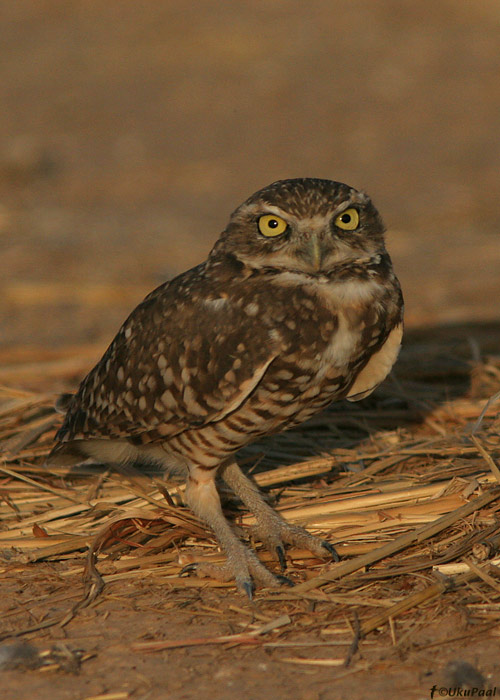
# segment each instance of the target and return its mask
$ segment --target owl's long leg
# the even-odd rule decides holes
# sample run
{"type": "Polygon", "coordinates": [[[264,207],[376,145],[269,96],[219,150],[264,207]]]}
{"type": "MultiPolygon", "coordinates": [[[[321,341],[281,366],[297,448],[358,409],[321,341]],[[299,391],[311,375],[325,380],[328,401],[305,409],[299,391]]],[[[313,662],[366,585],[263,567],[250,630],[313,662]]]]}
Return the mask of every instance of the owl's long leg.
{"type": "Polygon", "coordinates": [[[270,551],[275,553],[283,571],[286,567],[286,563],[283,543],[295,545],[300,548],[304,548],[321,557],[331,555],[337,562],[339,558],[333,546],[326,541],[312,535],[302,527],[288,523],[270,506],[266,503],[255,484],[245,476],[236,462],[233,460],[223,465],[221,472],[222,478],[256,517],[256,525],[253,529],[256,535],[270,551]]]}
{"type": "Polygon", "coordinates": [[[232,530],[222,511],[219,495],[216,488],[215,479],[216,469],[210,470],[197,467],[190,467],[185,496],[188,504],[196,514],[210,526],[227,556],[227,563],[221,566],[202,562],[186,566],[184,571],[195,570],[197,574],[208,576],[221,580],[230,580],[234,578],[239,589],[252,597],[253,583],[252,579],[264,586],[275,587],[284,582],[267,570],[258,559],[254,552],[246,547],[237,537],[232,530]]]}

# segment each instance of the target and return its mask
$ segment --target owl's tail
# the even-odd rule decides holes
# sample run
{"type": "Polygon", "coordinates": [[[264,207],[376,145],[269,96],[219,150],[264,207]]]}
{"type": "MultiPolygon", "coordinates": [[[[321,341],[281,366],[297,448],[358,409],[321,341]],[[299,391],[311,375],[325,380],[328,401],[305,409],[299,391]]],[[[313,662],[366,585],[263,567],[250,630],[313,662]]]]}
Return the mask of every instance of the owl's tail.
{"type": "Polygon", "coordinates": [[[70,466],[85,461],[89,456],[81,448],[78,444],[84,442],[76,440],[56,444],[51,451],[45,461],[45,466],[70,466]]]}

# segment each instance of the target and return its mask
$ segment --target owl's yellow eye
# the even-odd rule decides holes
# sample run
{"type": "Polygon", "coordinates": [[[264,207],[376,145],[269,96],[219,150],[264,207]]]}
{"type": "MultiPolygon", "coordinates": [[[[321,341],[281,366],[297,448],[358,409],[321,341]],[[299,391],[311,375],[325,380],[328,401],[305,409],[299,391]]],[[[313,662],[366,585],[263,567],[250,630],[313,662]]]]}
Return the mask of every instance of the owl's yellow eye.
{"type": "Polygon", "coordinates": [[[359,215],[357,210],[353,208],[349,208],[337,216],[334,222],[337,227],[344,230],[354,230],[358,227],[359,223],[359,215]]]}
{"type": "Polygon", "coordinates": [[[276,215],[264,215],[259,218],[258,223],[259,230],[261,234],[267,237],[275,237],[281,235],[287,230],[288,226],[285,220],[276,215]]]}

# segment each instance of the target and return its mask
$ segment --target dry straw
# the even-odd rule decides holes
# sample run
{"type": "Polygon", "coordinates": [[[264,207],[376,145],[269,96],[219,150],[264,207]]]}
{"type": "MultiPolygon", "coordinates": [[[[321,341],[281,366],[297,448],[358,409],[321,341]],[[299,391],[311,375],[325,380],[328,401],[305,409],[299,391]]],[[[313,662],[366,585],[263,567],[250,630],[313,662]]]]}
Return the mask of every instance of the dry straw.
{"type": "MultiPolygon", "coordinates": [[[[21,636],[75,620],[80,609],[112,589],[113,582],[162,582],[175,601],[175,592],[219,587],[222,607],[245,629],[230,636],[199,639],[134,641],[133,648],[141,654],[183,645],[224,644],[267,645],[269,649],[319,647],[317,658],[281,657],[286,663],[338,666],[357,658],[358,643],[369,644],[375,630],[385,632],[375,638],[401,649],[417,645],[414,633],[428,620],[436,620],[453,603],[466,609],[477,630],[491,629],[500,624],[500,519],[500,448],[498,406],[500,379],[500,358],[494,354],[472,361],[466,339],[452,347],[439,337],[416,336],[400,362],[397,378],[386,383],[371,400],[352,406],[336,405],[298,429],[248,447],[241,455],[242,462],[288,520],[300,523],[334,543],[343,559],[338,563],[320,561],[307,552],[291,550],[289,559],[294,588],[258,591],[249,621],[248,602],[239,602],[232,585],[180,575],[181,564],[202,558],[223,559],[210,532],[182,504],[182,483],[132,469],[114,471],[105,466],[86,464],[70,469],[47,469],[43,464],[60,419],[51,408],[57,391],[70,389],[100,353],[96,347],[42,353],[34,351],[0,353],[0,580],[6,582],[40,562],[51,562],[58,569],[59,599],[68,601],[65,614],[27,625],[24,604],[3,611],[0,638],[21,636]],[[340,646],[338,659],[320,652],[331,645],[340,646]],[[297,639],[297,633],[309,632],[309,640],[297,639]]],[[[223,490],[227,510],[244,538],[248,538],[253,518],[223,490]]],[[[259,555],[272,569],[277,564],[255,542],[259,555]]],[[[205,614],[219,615],[222,608],[205,614]]]]}

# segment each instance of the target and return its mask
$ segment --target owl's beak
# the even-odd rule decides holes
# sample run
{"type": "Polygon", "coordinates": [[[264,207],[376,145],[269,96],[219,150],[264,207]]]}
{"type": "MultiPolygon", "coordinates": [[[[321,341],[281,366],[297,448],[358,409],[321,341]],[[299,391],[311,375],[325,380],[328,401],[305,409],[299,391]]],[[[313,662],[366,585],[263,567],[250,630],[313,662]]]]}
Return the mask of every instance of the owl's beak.
{"type": "Polygon", "coordinates": [[[312,234],[307,245],[306,256],[311,265],[315,271],[320,271],[324,257],[324,249],[318,235],[312,234]]]}

